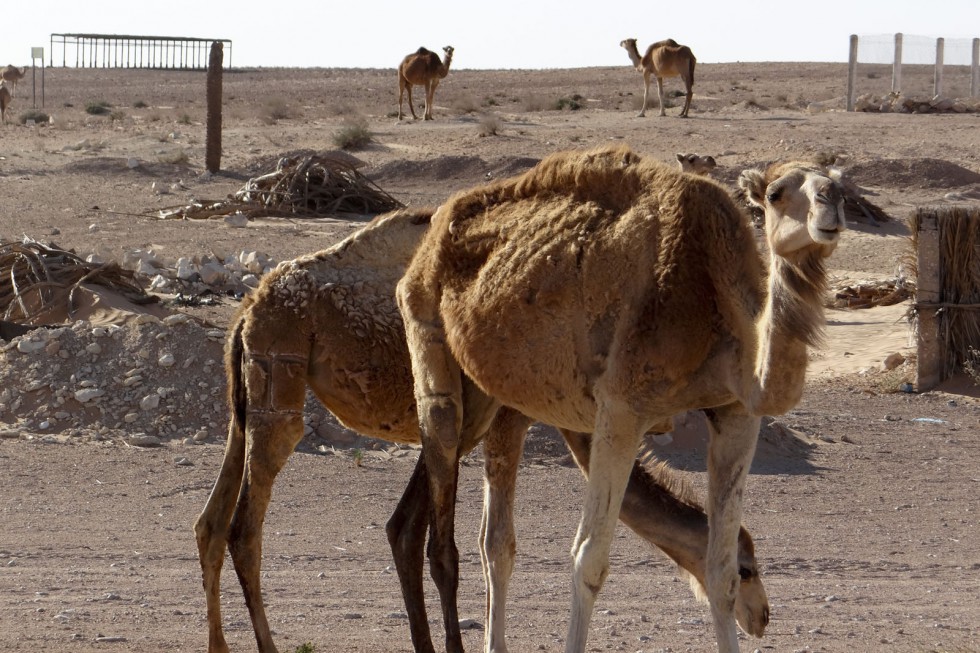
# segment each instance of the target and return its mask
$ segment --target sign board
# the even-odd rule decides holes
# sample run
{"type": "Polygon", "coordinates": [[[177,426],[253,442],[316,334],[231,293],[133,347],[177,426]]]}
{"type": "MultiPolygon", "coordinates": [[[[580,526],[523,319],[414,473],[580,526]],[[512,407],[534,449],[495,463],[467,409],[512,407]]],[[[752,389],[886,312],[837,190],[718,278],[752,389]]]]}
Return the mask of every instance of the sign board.
{"type": "Polygon", "coordinates": [[[31,47],[31,53],[32,59],[44,59],[44,47],[31,47]]]}

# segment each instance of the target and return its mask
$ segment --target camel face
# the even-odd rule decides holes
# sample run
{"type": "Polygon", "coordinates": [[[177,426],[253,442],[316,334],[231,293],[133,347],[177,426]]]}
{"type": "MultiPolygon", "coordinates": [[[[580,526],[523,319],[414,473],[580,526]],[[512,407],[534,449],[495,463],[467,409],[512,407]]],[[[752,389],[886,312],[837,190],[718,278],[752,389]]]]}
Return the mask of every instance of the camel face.
{"type": "Polygon", "coordinates": [[[739,179],[739,185],[745,190],[749,201],[765,211],[767,233],[770,245],[776,255],[787,256],[815,245],[819,247],[821,256],[829,256],[835,249],[841,233],[846,229],[843,190],[839,182],[827,173],[803,164],[781,164],[763,173],[758,171],[745,171],[739,179]]]}
{"type": "Polygon", "coordinates": [[[699,155],[695,153],[691,153],[685,154],[681,153],[677,153],[676,158],[681,171],[704,176],[708,176],[717,166],[716,162],[712,156],[708,155],[699,155]]]}

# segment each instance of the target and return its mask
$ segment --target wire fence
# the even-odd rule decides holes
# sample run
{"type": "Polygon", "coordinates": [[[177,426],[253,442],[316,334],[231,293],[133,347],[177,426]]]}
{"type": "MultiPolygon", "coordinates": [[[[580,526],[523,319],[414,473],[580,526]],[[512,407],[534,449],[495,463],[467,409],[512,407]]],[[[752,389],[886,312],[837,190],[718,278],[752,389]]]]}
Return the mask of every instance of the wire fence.
{"type": "Polygon", "coordinates": [[[885,95],[891,92],[913,97],[977,98],[980,94],[980,38],[949,39],[899,33],[892,35],[852,35],[849,62],[848,97],[848,110],[854,110],[854,99],[857,94],[885,95]]]}

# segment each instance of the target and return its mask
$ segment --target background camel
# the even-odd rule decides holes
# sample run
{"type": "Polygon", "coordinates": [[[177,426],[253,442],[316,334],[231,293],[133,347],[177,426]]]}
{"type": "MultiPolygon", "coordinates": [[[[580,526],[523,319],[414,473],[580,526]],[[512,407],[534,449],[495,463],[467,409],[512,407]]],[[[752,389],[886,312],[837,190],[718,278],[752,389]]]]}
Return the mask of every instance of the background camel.
{"type": "Polygon", "coordinates": [[[746,172],[741,181],[753,201],[765,205],[771,270],[766,275],[750,225],[723,187],[702,177],[687,175],[621,147],[552,154],[523,176],[455,195],[439,209],[397,290],[411,355],[424,452],[435,506],[431,547],[452,538],[455,465],[462,424],[489,420],[501,404],[560,427],[592,434],[588,487],[574,547],[573,601],[565,651],[584,652],[594,602],[608,572],[608,553],[638,443],[646,429],[683,410],[704,408],[710,422],[707,588],[719,649],[731,653],[739,650],[733,612],[739,580],[735,553],[745,480],[755,450],[761,414],[782,414],[798,401],[804,381],[808,344],[816,341],[823,323],[824,259],[834,249],[843,226],[841,191],[835,181],[813,170],[788,167],[746,172]],[[473,416],[470,381],[494,399],[483,415],[473,416]]]}
{"type": "MultiPolygon", "coordinates": [[[[219,595],[220,575],[227,544],[244,591],[260,652],[275,651],[262,601],[260,583],[262,527],[274,480],[303,433],[302,411],[307,387],[346,425],[368,435],[408,444],[420,441],[412,387],[411,364],[394,295],[395,285],[429,224],[430,210],[404,210],[384,216],[332,248],[280,265],[244,303],[231,329],[225,358],[232,411],[224,462],[207,504],[195,524],[207,603],[210,653],[228,651],[222,630],[219,595]]],[[[481,530],[481,555],[488,584],[488,638],[495,642],[491,650],[504,651],[504,604],[516,546],[513,524],[514,485],[524,435],[530,420],[515,411],[500,411],[485,440],[486,502],[481,530]]],[[[622,512],[624,523],[662,550],[704,586],[708,530],[703,508],[660,467],[650,470],[635,464],[622,512]]],[[[423,549],[430,505],[425,461],[422,457],[387,529],[417,651],[433,651],[422,590],[423,549]]],[[[739,530],[740,584],[736,609],[743,627],[759,636],[765,628],[769,610],[748,531],[739,530]]],[[[456,562],[433,561],[431,567],[442,594],[448,651],[462,651],[455,600],[456,562]]],[[[583,470],[589,467],[588,436],[565,431],[566,441],[583,470]]],[[[460,450],[474,447],[484,430],[473,428],[460,450]]]]}
{"type": "Polygon", "coordinates": [[[424,120],[431,120],[435,89],[441,80],[447,76],[451,63],[454,50],[453,46],[445,46],[443,50],[445,54],[444,60],[440,61],[437,54],[421,46],[416,52],[406,56],[398,67],[399,101],[399,120],[403,118],[402,105],[403,94],[407,92],[409,106],[413,119],[417,119],[414,109],[412,95],[412,85],[420,85],[424,87],[425,93],[424,120]]]}
{"type": "Polygon", "coordinates": [[[0,123],[5,124],[5,117],[6,111],[11,102],[11,94],[4,80],[0,80],[0,123]]]}
{"type": "Polygon", "coordinates": [[[679,77],[684,81],[686,92],[686,102],[679,116],[687,118],[693,94],[694,74],[696,59],[689,47],[681,45],[671,39],[655,42],[649,46],[641,59],[635,38],[622,40],[620,45],[625,48],[634,66],[642,73],[644,81],[643,104],[638,116],[643,118],[647,107],[651,76],[656,79],[660,106],[660,116],[665,116],[665,98],[663,88],[663,79],[669,77],[679,77]]]}
{"type": "Polygon", "coordinates": [[[715,159],[709,155],[699,155],[695,153],[682,154],[678,152],[675,156],[681,171],[704,176],[708,176],[717,166],[715,159]]]}
{"type": "Polygon", "coordinates": [[[8,82],[15,86],[18,84],[19,80],[23,78],[26,74],[27,68],[26,66],[19,70],[16,66],[8,65],[0,69],[0,79],[8,82]]]}

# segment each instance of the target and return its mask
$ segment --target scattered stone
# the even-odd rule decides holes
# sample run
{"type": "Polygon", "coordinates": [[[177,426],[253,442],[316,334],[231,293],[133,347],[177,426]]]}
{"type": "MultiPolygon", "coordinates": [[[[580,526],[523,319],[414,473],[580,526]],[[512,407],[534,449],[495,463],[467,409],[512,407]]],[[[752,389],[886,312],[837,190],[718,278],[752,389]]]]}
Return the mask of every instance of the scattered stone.
{"type": "Polygon", "coordinates": [[[883,363],[884,369],[889,371],[895,369],[904,363],[906,359],[901,353],[895,352],[886,357],[883,363]]]}
{"type": "Polygon", "coordinates": [[[137,433],[127,437],[126,442],[130,445],[136,447],[156,447],[161,446],[162,442],[159,437],[142,433],[137,433]]]}

